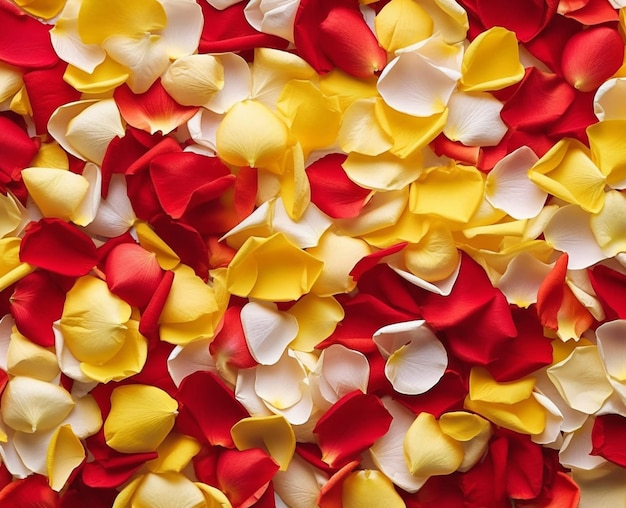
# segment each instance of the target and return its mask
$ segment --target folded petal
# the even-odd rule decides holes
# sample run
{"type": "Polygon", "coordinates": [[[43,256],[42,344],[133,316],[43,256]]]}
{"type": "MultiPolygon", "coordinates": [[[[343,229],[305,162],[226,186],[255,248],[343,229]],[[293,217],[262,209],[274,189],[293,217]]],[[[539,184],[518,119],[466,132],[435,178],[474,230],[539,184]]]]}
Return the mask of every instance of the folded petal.
{"type": "Polygon", "coordinates": [[[498,144],[507,132],[507,127],[500,118],[500,113],[504,105],[490,94],[478,92],[471,93],[455,92],[450,97],[448,104],[449,111],[446,125],[443,130],[444,134],[452,141],[459,141],[467,146],[494,146],[498,144]]]}
{"type": "Polygon", "coordinates": [[[626,78],[619,77],[609,79],[602,84],[597,90],[594,97],[594,112],[596,116],[601,122],[607,120],[622,120],[626,119],[626,111],[625,104],[623,99],[626,94],[626,78]]]}
{"type": "Polygon", "coordinates": [[[253,28],[260,32],[274,35],[293,42],[293,26],[299,2],[295,0],[253,0],[248,2],[244,10],[245,15],[247,20],[253,28]]]}
{"type": "Polygon", "coordinates": [[[298,301],[286,312],[297,319],[297,333],[295,337],[289,345],[293,349],[300,351],[312,351],[323,340],[332,334],[344,316],[344,310],[334,297],[324,297],[309,293],[298,300],[298,301]]]}
{"type": "Polygon", "coordinates": [[[506,297],[508,302],[516,305],[522,308],[527,308],[532,304],[537,302],[537,297],[539,289],[542,283],[551,270],[551,266],[542,262],[527,252],[523,252],[514,258],[508,265],[506,270],[497,283],[497,287],[503,292],[506,297]]]}
{"type": "Polygon", "coordinates": [[[292,428],[285,418],[279,415],[264,417],[251,417],[242,419],[232,427],[231,432],[236,448],[241,451],[253,448],[259,448],[265,450],[280,466],[280,471],[286,471],[294,454],[296,445],[296,439],[292,428]]]}
{"type": "Polygon", "coordinates": [[[70,425],[63,425],[57,429],[53,435],[48,449],[46,463],[49,482],[52,489],[58,492],[64,487],[71,474],[85,459],[86,453],[81,442],[74,434],[70,425]]]}
{"type": "Polygon", "coordinates": [[[342,166],[347,175],[351,180],[362,188],[382,191],[393,190],[399,190],[407,186],[417,179],[422,173],[421,153],[404,158],[400,158],[388,152],[372,156],[354,152],[349,154],[342,166]]]}
{"type": "Polygon", "coordinates": [[[586,131],[588,136],[592,159],[607,178],[608,185],[617,189],[621,189],[626,186],[626,172],[623,168],[620,157],[622,152],[623,140],[617,133],[625,124],[624,118],[615,120],[606,120],[589,126],[586,131]]]}
{"type": "Polygon", "coordinates": [[[147,385],[132,384],[116,387],[111,394],[111,410],[104,423],[104,431],[107,444],[115,450],[126,453],[137,453],[153,451],[160,445],[173,427],[177,413],[178,403],[162,390],[156,387],[147,385]]]}
{"type": "Polygon", "coordinates": [[[179,104],[186,106],[201,106],[210,102],[218,91],[224,87],[224,66],[215,56],[203,54],[197,54],[179,58],[171,64],[161,78],[162,85],[170,96],[179,104]]]}

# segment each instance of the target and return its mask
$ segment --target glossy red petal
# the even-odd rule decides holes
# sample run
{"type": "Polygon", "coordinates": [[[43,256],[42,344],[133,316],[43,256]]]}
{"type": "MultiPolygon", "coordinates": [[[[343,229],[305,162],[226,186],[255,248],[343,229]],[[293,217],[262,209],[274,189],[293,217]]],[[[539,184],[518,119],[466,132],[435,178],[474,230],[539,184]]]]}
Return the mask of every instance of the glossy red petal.
{"type": "Polygon", "coordinates": [[[149,132],[153,134],[158,131],[167,134],[187,121],[198,111],[199,107],[183,106],[178,103],[166,92],[159,79],[143,94],[136,94],[131,91],[126,84],[118,87],[114,93],[114,98],[122,116],[127,123],[136,128],[149,132]]]}
{"type": "Polygon", "coordinates": [[[623,296],[626,291],[626,275],[602,265],[599,265],[588,271],[591,283],[594,290],[600,300],[607,315],[607,320],[622,319],[626,319],[626,300],[623,296]]]}
{"type": "Polygon", "coordinates": [[[583,26],[573,19],[558,15],[552,18],[552,19],[539,36],[528,42],[524,46],[531,54],[547,65],[549,69],[558,74],[561,74],[561,55],[564,47],[567,42],[573,35],[581,30],[583,26]]]}
{"type": "Polygon", "coordinates": [[[542,130],[559,119],[572,103],[575,96],[575,90],[559,77],[553,74],[549,74],[532,67],[526,74],[516,92],[504,106],[501,112],[502,119],[509,127],[527,130],[542,130]]]}
{"type": "Polygon", "coordinates": [[[357,216],[363,207],[371,191],[360,187],[349,179],[341,166],[346,159],[344,154],[330,154],[320,159],[309,166],[306,171],[311,187],[311,201],[326,214],[334,218],[348,218],[357,216]]]}
{"type": "Polygon", "coordinates": [[[539,498],[526,502],[517,500],[516,505],[521,507],[536,508],[578,508],[580,501],[581,494],[579,488],[573,479],[566,472],[558,471],[555,476],[553,481],[549,488],[544,488],[544,490],[539,498]]]}
{"type": "Polygon", "coordinates": [[[416,300],[416,295],[421,293],[421,289],[401,277],[385,264],[378,264],[363,274],[359,280],[358,287],[360,292],[369,294],[385,302],[414,319],[421,318],[421,313],[420,308],[416,300]]]}
{"type": "Polygon", "coordinates": [[[124,243],[115,247],[106,258],[104,270],[106,275],[106,281],[110,291],[124,300],[132,306],[142,308],[149,302],[160,283],[163,276],[163,271],[160,267],[154,253],[150,253],[137,244],[124,243]]]}
{"type": "Polygon", "coordinates": [[[414,396],[410,396],[394,394],[394,397],[400,402],[417,414],[421,412],[428,412],[438,418],[445,412],[459,410],[463,409],[463,401],[468,392],[467,379],[463,379],[460,374],[452,370],[448,370],[437,384],[424,394],[414,396]]]}
{"type": "Polygon", "coordinates": [[[155,338],[158,332],[159,318],[169,294],[174,278],[174,273],[168,270],[163,275],[150,300],[142,313],[139,326],[140,333],[149,339],[155,338]]]}
{"type": "Polygon", "coordinates": [[[276,36],[258,32],[247,22],[244,13],[245,4],[239,2],[223,10],[218,10],[205,1],[199,2],[205,20],[199,46],[199,53],[206,53],[238,52],[253,49],[257,47],[265,47],[283,49],[287,47],[289,42],[276,36]]]}
{"type": "Polygon", "coordinates": [[[217,198],[234,184],[235,176],[231,174],[227,166],[217,157],[208,157],[189,152],[163,154],[154,158],[150,165],[150,173],[157,196],[165,212],[175,219],[180,219],[188,207],[207,202],[217,198]]]}
{"type": "Polygon", "coordinates": [[[377,299],[370,295],[364,294],[359,294],[353,298],[347,300],[339,299],[345,311],[345,316],[341,323],[330,337],[318,344],[317,349],[323,349],[333,344],[341,344],[349,348],[365,353],[376,351],[377,347],[372,338],[373,333],[380,328],[389,324],[407,321],[415,318],[410,314],[400,311],[377,299]]]}
{"type": "Polygon", "coordinates": [[[249,167],[241,167],[237,173],[234,188],[233,204],[238,217],[242,220],[248,216],[254,210],[258,188],[258,169],[249,167]]]}
{"type": "Polygon", "coordinates": [[[584,144],[589,145],[586,129],[591,125],[597,122],[597,118],[594,113],[594,92],[579,92],[572,103],[560,118],[550,128],[546,133],[555,139],[560,139],[564,137],[576,138],[584,144]]]}
{"type": "Polygon", "coordinates": [[[11,119],[7,116],[0,115],[0,131],[2,134],[0,137],[0,153],[3,155],[0,158],[0,187],[3,182],[8,182],[20,178],[19,172],[28,165],[38,151],[39,145],[38,139],[33,139],[28,136],[27,132],[11,119]]]}
{"type": "Polygon", "coordinates": [[[59,494],[51,489],[49,485],[46,477],[39,475],[32,475],[24,479],[18,479],[4,487],[0,492],[0,506],[15,508],[57,508],[59,501],[59,494]]]}
{"type": "MultiPolygon", "coordinates": [[[[464,498],[464,494],[459,485],[458,478],[459,475],[454,473],[450,475],[440,476],[434,476],[429,479],[420,490],[410,497],[404,497],[408,508],[419,508],[433,506],[439,508],[457,508],[465,505],[470,506],[487,506],[489,505],[475,504],[464,498]]],[[[401,496],[404,493],[400,492],[401,496]]]]}
{"type": "Polygon", "coordinates": [[[592,442],[593,448],[590,454],[600,456],[623,467],[626,467],[626,449],[624,446],[624,434],[626,431],[626,418],[617,414],[607,414],[596,417],[592,432],[592,442]]]}
{"type": "Polygon", "coordinates": [[[27,68],[41,68],[53,66],[59,60],[52,46],[49,35],[50,25],[46,25],[27,15],[8,1],[2,1],[0,5],[0,45],[0,60],[13,66],[27,68]]]}
{"type": "Polygon", "coordinates": [[[74,480],[64,492],[61,501],[59,508],[83,508],[88,505],[91,508],[110,508],[113,504],[119,492],[113,488],[104,489],[102,488],[95,488],[85,485],[79,476],[74,480]]]}
{"type": "Polygon", "coordinates": [[[183,380],[179,389],[178,400],[183,406],[183,410],[187,411],[195,421],[206,439],[210,444],[233,448],[234,444],[230,432],[231,427],[241,419],[249,416],[248,412],[236,399],[232,390],[227,387],[221,379],[209,372],[199,371],[190,375],[183,380]]]}
{"type": "Polygon", "coordinates": [[[278,464],[262,450],[257,448],[253,448],[245,451],[231,450],[226,450],[218,457],[216,472],[220,490],[226,494],[234,508],[246,508],[256,503],[263,495],[268,487],[269,483],[279,468],[278,464]]]}
{"type": "Polygon", "coordinates": [[[543,325],[553,330],[558,328],[557,314],[562,305],[565,289],[565,278],[567,270],[568,258],[567,254],[563,254],[557,261],[554,267],[542,283],[538,291],[537,300],[537,312],[543,325]]]}
{"type": "Polygon", "coordinates": [[[54,278],[49,273],[42,271],[35,271],[19,281],[16,285],[10,301],[10,311],[20,332],[33,342],[43,347],[54,347],[54,336],[52,328],[52,323],[61,318],[65,299],[65,293],[54,278]]]}
{"type": "Polygon", "coordinates": [[[534,308],[524,309],[512,307],[512,315],[517,331],[516,336],[504,342],[505,346],[498,356],[496,360],[489,363],[488,370],[497,382],[502,382],[514,381],[532,373],[542,367],[552,363],[552,352],[551,340],[544,336],[542,326],[534,308]]]}
{"type": "Polygon", "coordinates": [[[355,460],[345,465],[330,478],[322,487],[318,496],[317,503],[320,508],[343,508],[343,501],[342,497],[343,491],[343,482],[355,468],[359,466],[359,461],[355,460]]]}
{"type": "Polygon", "coordinates": [[[327,411],[318,421],[313,431],[317,436],[324,462],[334,467],[340,467],[355,459],[368,448],[380,437],[386,433],[391,424],[392,418],[378,397],[358,391],[354,391],[344,396],[327,411]]]}
{"type": "Polygon", "coordinates": [[[138,454],[124,454],[113,451],[110,457],[101,459],[91,462],[85,464],[82,471],[82,478],[85,484],[91,487],[101,489],[115,488],[120,486],[131,478],[133,474],[139,470],[147,461],[157,458],[158,454],[153,452],[138,454]]]}
{"type": "Polygon", "coordinates": [[[559,1],[559,12],[565,16],[569,17],[576,20],[585,25],[594,25],[619,20],[618,13],[608,0],[590,0],[586,2],[562,0],[559,1]]]}
{"type": "Polygon", "coordinates": [[[562,72],[567,82],[578,90],[585,92],[594,91],[617,71],[623,63],[624,51],[624,42],[617,29],[606,26],[599,26],[584,30],[572,36],[564,47],[561,60],[562,72]]]}
{"type": "Polygon", "coordinates": [[[504,2],[497,0],[476,0],[477,13],[485,28],[490,28],[496,26],[501,26],[515,32],[518,39],[522,42],[526,42],[534,38],[547,24],[557,11],[559,0],[511,0],[504,2]]]}
{"type": "Polygon", "coordinates": [[[508,453],[508,441],[504,438],[497,436],[490,441],[487,455],[467,472],[459,475],[458,480],[466,503],[470,506],[486,506],[497,508],[510,506],[511,502],[507,497],[506,488],[506,480],[508,453]]]}
{"type": "Polygon", "coordinates": [[[403,242],[398,244],[382,249],[362,258],[354,267],[351,271],[350,274],[354,280],[359,281],[364,274],[376,266],[383,259],[402,250],[409,242],[403,242]]]}
{"type": "Polygon", "coordinates": [[[53,67],[34,70],[25,74],[23,79],[26,88],[33,113],[33,118],[37,134],[45,134],[47,131],[47,124],[52,113],[60,106],[80,99],[81,94],[62,79],[67,66],[64,62],[60,62],[53,67]]]}
{"type": "Polygon", "coordinates": [[[504,430],[500,429],[499,432],[505,435],[508,440],[508,448],[507,459],[509,466],[506,472],[507,476],[506,483],[507,494],[511,498],[523,500],[526,499],[533,499],[539,496],[541,492],[544,479],[544,459],[541,446],[532,442],[530,436],[504,430]],[[523,464],[525,467],[515,467],[516,464],[523,464]]]}
{"type": "Polygon", "coordinates": [[[218,365],[223,364],[240,369],[252,368],[257,365],[248,348],[240,317],[241,307],[231,306],[226,311],[224,315],[222,328],[211,343],[209,349],[212,356],[215,357],[218,365]]]}
{"type": "Polygon", "coordinates": [[[20,259],[24,262],[62,275],[73,276],[80,276],[85,275],[97,264],[98,256],[96,248],[91,238],[73,225],[56,218],[44,218],[37,222],[30,223],[22,240],[20,251],[20,259]]]}

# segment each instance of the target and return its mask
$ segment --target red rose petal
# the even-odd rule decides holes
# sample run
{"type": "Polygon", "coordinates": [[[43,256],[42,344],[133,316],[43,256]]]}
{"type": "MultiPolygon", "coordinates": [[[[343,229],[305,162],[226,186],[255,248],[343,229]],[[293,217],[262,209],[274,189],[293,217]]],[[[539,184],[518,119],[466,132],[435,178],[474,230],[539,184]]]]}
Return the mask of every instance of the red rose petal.
{"type": "Polygon", "coordinates": [[[516,499],[533,499],[540,495],[544,479],[544,459],[541,446],[532,442],[530,436],[502,430],[498,431],[507,436],[508,442],[508,447],[507,462],[509,466],[506,471],[507,475],[506,486],[508,497],[516,499]],[[523,463],[523,467],[517,467],[515,466],[523,463]]]}
{"type": "Polygon", "coordinates": [[[19,173],[23,168],[27,167],[37,152],[39,147],[39,140],[30,138],[26,131],[6,116],[0,115],[0,131],[2,134],[0,137],[0,153],[3,155],[0,158],[0,189],[2,189],[2,183],[5,183],[22,178],[19,173]]]}
{"type": "Polygon", "coordinates": [[[263,495],[268,487],[269,483],[279,468],[278,464],[260,448],[253,448],[245,451],[231,450],[225,450],[218,458],[216,472],[220,490],[225,493],[234,507],[246,508],[256,503],[263,495]]]}
{"type": "Polygon", "coordinates": [[[18,479],[4,487],[0,492],[0,506],[4,506],[14,508],[57,508],[60,499],[58,493],[52,490],[48,484],[48,479],[43,476],[35,474],[23,479],[18,479]]]}
{"type": "Polygon", "coordinates": [[[444,155],[454,159],[459,163],[476,166],[480,151],[480,147],[474,146],[466,146],[459,142],[454,142],[450,140],[442,133],[429,144],[438,157],[444,155]]]}
{"type": "Polygon", "coordinates": [[[369,189],[364,189],[350,180],[341,166],[346,159],[344,154],[330,154],[311,164],[306,170],[311,188],[311,201],[325,213],[334,218],[348,218],[357,216],[365,204],[367,199],[371,192],[369,189]]]}
{"type": "Polygon", "coordinates": [[[567,82],[578,90],[585,92],[596,90],[601,84],[609,78],[619,69],[623,62],[624,52],[624,41],[616,29],[605,26],[599,26],[584,30],[572,36],[564,47],[561,60],[562,72],[567,82]]]}
{"type": "Polygon", "coordinates": [[[413,396],[394,394],[396,399],[417,414],[421,412],[427,412],[438,418],[444,413],[449,411],[462,410],[464,399],[468,392],[467,380],[463,379],[460,374],[452,370],[447,370],[439,382],[432,388],[424,394],[413,396]]]}
{"type": "Polygon", "coordinates": [[[33,118],[35,125],[37,134],[45,134],[47,131],[47,124],[52,114],[59,106],[79,100],[81,96],[80,92],[76,90],[64,81],[63,77],[67,64],[60,62],[53,67],[45,69],[39,69],[29,72],[24,75],[24,82],[33,113],[33,118]]]}
{"type": "Polygon", "coordinates": [[[106,281],[110,291],[124,300],[132,306],[142,308],[149,302],[160,283],[163,276],[163,272],[158,263],[155,255],[143,249],[140,245],[129,243],[124,243],[115,247],[106,258],[104,271],[106,275],[106,281]]]}
{"type": "Polygon", "coordinates": [[[554,17],[544,29],[539,36],[528,42],[524,46],[531,54],[547,65],[549,69],[558,74],[561,74],[561,56],[563,49],[569,38],[582,29],[582,25],[573,19],[558,15],[554,17]]]}
{"type": "Polygon", "coordinates": [[[197,424],[207,441],[212,444],[232,448],[234,444],[230,432],[231,427],[241,419],[249,416],[248,412],[236,399],[232,390],[227,387],[221,379],[209,372],[199,371],[190,375],[183,380],[179,389],[178,401],[183,405],[181,412],[186,411],[197,424]]]}
{"type": "Polygon", "coordinates": [[[149,339],[153,338],[157,335],[159,323],[159,318],[169,294],[174,278],[174,273],[168,270],[163,275],[148,304],[142,313],[139,326],[140,333],[149,339]]]}
{"type": "Polygon", "coordinates": [[[54,334],[52,328],[52,323],[61,318],[66,294],[49,273],[42,271],[35,271],[19,281],[16,285],[10,300],[10,311],[20,332],[31,341],[43,347],[54,347],[54,334]]]}
{"type": "Polygon", "coordinates": [[[363,275],[377,265],[383,258],[401,251],[409,242],[403,242],[398,244],[382,249],[364,257],[358,262],[351,271],[350,274],[354,280],[359,281],[363,275]]]}
{"type": "Polygon", "coordinates": [[[594,25],[614,21],[618,21],[619,17],[618,13],[608,0],[590,0],[583,2],[579,0],[560,0],[559,5],[559,13],[565,16],[576,20],[585,25],[594,25]]]}
{"type": "Polygon", "coordinates": [[[222,328],[211,343],[209,349],[212,356],[216,358],[217,365],[226,365],[240,369],[252,368],[257,365],[248,348],[240,317],[241,307],[230,306],[226,311],[224,315],[222,328]]]}
{"type": "Polygon", "coordinates": [[[181,106],[166,92],[159,78],[147,91],[141,94],[134,94],[125,83],[114,91],[114,98],[122,116],[131,126],[149,132],[153,134],[158,131],[166,134],[188,121],[197,111],[199,107],[181,106]]]}
{"type": "Polygon", "coordinates": [[[318,496],[317,503],[320,508],[343,508],[343,501],[342,497],[343,491],[343,482],[355,468],[359,466],[359,461],[355,460],[345,465],[330,478],[322,487],[318,496]]]}
{"type": "Polygon", "coordinates": [[[344,396],[329,409],[318,421],[313,431],[317,435],[320,448],[323,453],[323,461],[334,467],[340,467],[355,459],[368,448],[380,437],[386,433],[391,424],[392,418],[378,397],[358,391],[354,391],[344,396]]]}
{"type": "Polygon", "coordinates": [[[622,319],[626,319],[626,299],[624,295],[626,291],[626,275],[602,265],[599,265],[588,271],[591,283],[594,290],[600,300],[607,315],[607,320],[622,319]]]}
{"type": "Polygon", "coordinates": [[[73,276],[80,276],[85,275],[97,264],[98,258],[97,250],[91,238],[73,225],[56,218],[44,218],[37,222],[30,223],[26,229],[26,233],[22,241],[20,251],[20,260],[30,264],[62,275],[73,276]]]}
{"type": "Polygon", "coordinates": [[[0,4],[0,44],[0,60],[14,66],[28,68],[38,68],[51,67],[59,60],[52,46],[49,35],[50,25],[46,25],[27,15],[18,8],[9,2],[3,0],[0,4]]]}
{"type": "Polygon", "coordinates": [[[593,447],[590,455],[600,456],[622,467],[626,467],[626,449],[624,446],[624,434],[626,431],[626,418],[617,414],[607,414],[598,416],[595,420],[592,432],[592,441],[593,447]]]}

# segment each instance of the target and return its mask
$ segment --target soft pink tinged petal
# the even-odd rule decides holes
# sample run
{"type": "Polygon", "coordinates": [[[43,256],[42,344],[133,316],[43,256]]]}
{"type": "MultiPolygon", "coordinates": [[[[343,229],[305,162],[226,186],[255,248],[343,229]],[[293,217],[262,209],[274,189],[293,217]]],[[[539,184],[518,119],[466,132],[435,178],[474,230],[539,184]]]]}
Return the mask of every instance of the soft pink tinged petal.
{"type": "Polygon", "coordinates": [[[522,146],[501,159],[488,174],[486,182],[486,199],[494,207],[504,211],[515,219],[528,219],[536,217],[542,209],[548,194],[535,185],[528,177],[528,170],[539,160],[535,153],[528,147],[522,146]]]}
{"type": "Polygon", "coordinates": [[[507,127],[500,117],[503,104],[488,93],[472,93],[454,92],[448,102],[449,111],[446,125],[442,131],[451,141],[459,141],[467,146],[495,146],[501,141],[507,131],[507,127]]]}
{"type": "Polygon", "coordinates": [[[558,250],[567,253],[569,257],[568,264],[568,269],[581,269],[586,268],[606,258],[606,255],[597,244],[589,223],[590,215],[576,205],[566,205],[553,214],[544,231],[545,238],[549,245],[558,250]]]}
{"type": "Polygon", "coordinates": [[[280,359],[288,344],[297,336],[298,326],[296,318],[277,309],[275,304],[250,302],[243,307],[241,313],[241,319],[245,337],[252,357],[262,365],[272,365],[280,359]]]}
{"type": "Polygon", "coordinates": [[[415,419],[415,414],[400,403],[386,397],[382,399],[385,407],[393,418],[391,425],[387,433],[376,441],[370,449],[370,454],[375,464],[394,484],[410,493],[417,492],[428,479],[410,474],[404,455],[404,438],[409,428],[415,419]]]}
{"type": "Polygon", "coordinates": [[[565,436],[565,439],[559,453],[559,460],[563,466],[572,468],[588,470],[594,469],[607,463],[606,459],[600,456],[595,456],[589,455],[593,448],[591,435],[594,424],[594,417],[589,417],[581,428],[565,436]]]}

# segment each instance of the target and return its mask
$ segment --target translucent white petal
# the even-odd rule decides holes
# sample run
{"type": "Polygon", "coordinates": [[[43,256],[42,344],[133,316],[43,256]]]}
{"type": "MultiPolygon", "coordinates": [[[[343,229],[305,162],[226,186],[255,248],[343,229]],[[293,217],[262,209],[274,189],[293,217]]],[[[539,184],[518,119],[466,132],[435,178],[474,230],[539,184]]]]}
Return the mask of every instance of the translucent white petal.
{"type": "Polygon", "coordinates": [[[112,176],[109,187],[109,192],[106,199],[100,201],[96,215],[92,222],[86,227],[86,231],[91,234],[108,238],[117,237],[127,232],[137,220],[127,193],[127,187],[125,177],[117,174],[112,176]]]}
{"type": "Polygon", "coordinates": [[[370,368],[366,357],[360,352],[349,349],[342,345],[334,344],[322,351],[315,369],[312,374],[311,383],[314,388],[313,392],[322,397],[325,406],[329,407],[345,395],[358,389],[366,394],[370,372],[370,368]]]}
{"type": "Polygon", "coordinates": [[[404,438],[409,428],[415,419],[415,414],[399,403],[385,396],[382,400],[386,408],[393,418],[390,428],[385,435],[376,441],[370,449],[370,454],[375,464],[394,484],[410,493],[414,493],[422,487],[427,478],[413,476],[409,471],[404,455],[404,438]]]}
{"type": "Polygon", "coordinates": [[[26,467],[32,471],[39,474],[46,475],[46,456],[51,437],[55,429],[43,432],[38,432],[33,434],[16,431],[13,438],[13,442],[16,450],[26,467]]]}
{"type": "Polygon", "coordinates": [[[86,395],[81,397],[77,396],[73,396],[75,406],[61,425],[70,425],[74,433],[80,440],[93,435],[98,432],[103,424],[102,415],[99,407],[94,398],[90,395],[86,395]]]}
{"type": "Polygon", "coordinates": [[[192,54],[197,50],[202,30],[204,20],[201,8],[194,0],[159,0],[165,11],[167,18],[167,24],[160,32],[167,50],[167,54],[170,59],[175,59],[184,56],[192,54]]]}
{"type": "Polygon", "coordinates": [[[305,384],[302,387],[302,397],[297,403],[290,407],[283,409],[279,409],[266,402],[266,405],[270,406],[273,413],[282,415],[289,423],[295,426],[301,426],[307,424],[313,409],[313,402],[309,386],[305,384]]]}
{"type": "Polygon", "coordinates": [[[0,369],[6,372],[8,368],[7,365],[7,358],[9,346],[11,339],[12,330],[15,325],[14,319],[11,314],[7,314],[0,319],[0,369]]]}
{"type": "Polygon", "coordinates": [[[488,93],[472,93],[454,92],[448,102],[449,111],[447,121],[443,131],[446,136],[453,141],[459,141],[467,146],[494,146],[498,144],[506,133],[508,129],[501,119],[500,114],[503,104],[488,93]]]}
{"type": "Polygon", "coordinates": [[[591,436],[595,418],[589,417],[582,427],[574,432],[566,435],[563,444],[559,453],[559,459],[562,465],[566,467],[588,470],[594,469],[608,462],[603,457],[590,455],[592,448],[592,443],[591,436]]]}
{"type": "Polygon", "coordinates": [[[606,258],[606,254],[601,250],[596,241],[589,223],[590,215],[576,205],[566,205],[553,214],[544,231],[546,241],[554,248],[567,253],[569,257],[568,268],[573,269],[581,269],[586,268],[606,258]]]}
{"type": "Polygon", "coordinates": [[[75,148],[67,138],[66,134],[68,126],[71,120],[77,116],[83,111],[97,102],[97,100],[83,100],[64,104],[57,108],[50,117],[47,127],[50,134],[66,151],[78,158],[84,160],[84,156],[75,148]]]}
{"type": "Polygon", "coordinates": [[[216,56],[224,67],[224,85],[222,89],[216,93],[208,103],[203,106],[217,114],[225,113],[229,109],[236,103],[244,100],[250,97],[251,85],[251,74],[250,69],[246,61],[241,57],[233,53],[227,53],[216,56]]]}
{"type": "Polygon", "coordinates": [[[504,211],[515,219],[529,219],[537,216],[542,209],[548,194],[535,185],[528,177],[528,171],[539,159],[530,148],[523,146],[512,152],[497,162],[492,171],[488,174],[486,182],[486,198],[494,207],[504,211]]]}
{"type": "Polygon", "coordinates": [[[588,415],[579,411],[573,410],[563,398],[557,389],[548,377],[544,369],[536,373],[535,377],[536,379],[535,390],[544,395],[557,407],[563,419],[560,429],[563,432],[572,432],[581,427],[586,420],[588,415]]]}
{"type": "Polygon", "coordinates": [[[419,320],[388,325],[374,332],[373,339],[383,356],[387,358],[385,369],[385,375],[400,394],[414,395],[424,393],[434,386],[442,377],[448,364],[447,352],[439,340],[423,320],[419,320]]]}
{"type": "Polygon", "coordinates": [[[9,428],[6,431],[8,438],[8,442],[4,443],[0,443],[0,455],[2,459],[2,463],[6,466],[7,470],[16,478],[23,479],[33,473],[24,463],[15,448],[14,439],[15,432],[9,428]]]}
{"type": "Polygon", "coordinates": [[[177,346],[173,349],[168,358],[167,363],[168,371],[174,383],[179,386],[183,379],[193,373],[199,371],[209,371],[217,374],[215,362],[209,351],[210,338],[202,340],[194,341],[183,347],[177,346]]]}
{"type": "Polygon", "coordinates": [[[509,303],[514,304],[522,308],[526,308],[537,301],[537,295],[539,288],[551,270],[554,264],[545,264],[527,252],[522,252],[511,260],[502,276],[498,281],[496,285],[505,295],[509,303]]]}
{"type": "Polygon", "coordinates": [[[241,369],[238,371],[235,389],[235,395],[237,400],[244,406],[251,416],[268,416],[272,414],[263,401],[256,393],[255,388],[256,372],[256,368],[252,368],[250,369],[241,369]]]}
{"type": "Polygon", "coordinates": [[[304,249],[317,246],[322,235],[331,225],[330,219],[316,206],[312,202],[298,221],[291,220],[285,209],[282,198],[278,198],[275,203],[272,224],[272,228],[274,232],[282,232],[295,244],[304,249]]]}
{"type": "Polygon", "coordinates": [[[298,330],[298,324],[296,318],[285,312],[279,311],[274,303],[264,303],[250,302],[241,309],[241,322],[248,347],[253,358],[262,365],[273,365],[280,359],[288,344],[296,337],[298,330]]]}
{"type": "Polygon", "coordinates": [[[561,436],[561,429],[563,421],[563,416],[554,402],[544,395],[535,391],[532,394],[535,399],[546,409],[546,425],[544,431],[540,434],[531,436],[532,441],[539,444],[560,444],[559,440],[561,436]]]}
{"type": "Polygon", "coordinates": [[[621,77],[619,78],[613,78],[608,80],[599,87],[594,96],[594,112],[599,121],[626,119],[626,78],[621,77]]]}
{"type": "Polygon", "coordinates": [[[443,280],[432,283],[416,276],[409,271],[405,263],[403,254],[401,252],[387,257],[387,262],[390,268],[407,281],[425,290],[444,296],[448,296],[451,292],[457,279],[460,269],[461,261],[460,257],[456,270],[450,276],[443,280]]]}
{"type": "Polygon", "coordinates": [[[301,386],[305,377],[305,373],[299,362],[294,358],[285,354],[280,360],[273,365],[261,365],[256,368],[255,390],[258,396],[272,406],[278,409],[286,409],[294,405],[300,401],[303,395],[301,386]]]}
{"type": "Polygon", "coordinates": [[[195,142],[211,150],[216,154],[216,137],[217,129],[223,117],[222,114],[215,113],[204,108],[200,108],[196,114],[186,123],[191,137],[195,142]]]}
{"type": "Polygon", "coordinates": [[[259,32],[275,35],[293,43],[293,27],[296,14],[299,4],[299,0],[250,0],[244,10],[245,17],[249,24],[259,32]]]}
{"type": "Polygon", "coordinates": [[[273,485],[276,492],[287,505],[291,507],[312,508],[317,508],[317,501],[321,488],[328,480],[327,476],[300,457],[296,454],[291,461],[286,471],[278,471],[275,475],[272,480],[273,485]]]}

